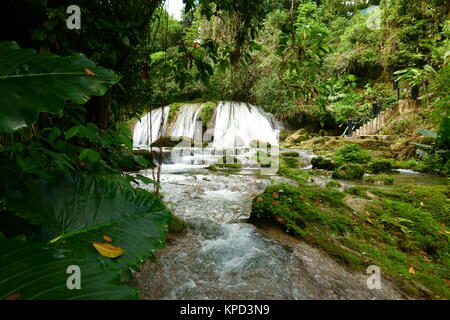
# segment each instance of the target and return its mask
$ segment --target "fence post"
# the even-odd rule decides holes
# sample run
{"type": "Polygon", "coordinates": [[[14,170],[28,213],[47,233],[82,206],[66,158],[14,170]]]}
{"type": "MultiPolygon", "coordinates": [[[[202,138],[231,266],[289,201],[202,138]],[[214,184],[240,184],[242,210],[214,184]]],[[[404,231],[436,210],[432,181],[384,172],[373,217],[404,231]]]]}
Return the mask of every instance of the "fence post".
{"type": "Polygon", "coordinates": [[[352,133],[353,129],[352,131],[353,124],[353,120],[351,119],[348,120],[347,131],[347,136],[350,137],[352,136],[352,133]]]}

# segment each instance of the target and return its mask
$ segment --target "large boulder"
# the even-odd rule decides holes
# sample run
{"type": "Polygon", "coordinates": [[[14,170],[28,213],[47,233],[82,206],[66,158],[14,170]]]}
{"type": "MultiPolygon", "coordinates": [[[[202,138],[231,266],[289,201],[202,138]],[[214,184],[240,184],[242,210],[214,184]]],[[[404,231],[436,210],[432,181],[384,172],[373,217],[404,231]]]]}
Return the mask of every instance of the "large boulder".
{"type": "Polygon", "coordinates": [[[325,158],[321,156],[319,156],[312,159],[311,162],[313,169],[322,169],[330,171],[332,171],[336,169],[336,165],[332,159],[325,158]]]}

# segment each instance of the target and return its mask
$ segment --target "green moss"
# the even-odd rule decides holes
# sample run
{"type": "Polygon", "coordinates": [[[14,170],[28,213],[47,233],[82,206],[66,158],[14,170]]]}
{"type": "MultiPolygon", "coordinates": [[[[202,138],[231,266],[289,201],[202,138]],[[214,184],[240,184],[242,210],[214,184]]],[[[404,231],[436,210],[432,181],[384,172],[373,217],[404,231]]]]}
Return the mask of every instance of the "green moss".
{"type": "MultiPolygon", "coordinates": [[[[286,184],[272,185],[253,199],[251,221],[256,222],[262,220],[281,225],[285,231],[323,249],[338,261],[354,269],[364,270],[371,264],[379,265],[386,277],[395,281],[410,294],[428,298],[450,298],[450,290],[446,283],[449,273],[450,231],[448,227],[449,193],[446,187],[401,185],[390,187],[377,187],[361,186],[345,193],[335,190],[313,186],[303,186],[297,187],[286,184]],[[353,194],[363,194],[366,199],[360,209],[347,206],[348,201],[354,198],[353,194]],[[412,266],[416,274],[408,271],[412,266]]],[[[353,200],[360,204],[362,200],[353,200]]]]}
{"type": "Polygon", "coordinates": [[[211,165],[206,168],[207,169],[211,171],[218,171],[217,167],[215,166],[217,165],[211,165]]]}
{"type": "Polygon", "coordinates": [[[330,180],[332,181],[327,182],[326,187],[329,188],[337,188],[341,187],[341,185],[338,181],[334,180],[330,180]]]}
{"type": "Polygon", "coordinates": [[[280,175],[293,180],[299,184],[300,185],[306,184],[308,181],[309,176],[310,178],[310,172],[306,170],[289,168],[282,162],[281,161],[280,166],[278,173],[280,175]]]}
{"type": "Polygon", "coordinates": [[[291,141],[295,144],[298,144],[302,142],[307,141],[309,139],[309,135],[305,134],[306,135],[301,135],[291,141]]]}
{"type": "Polygon", "coordinates": [[[391,185],[394,183],[394,179],[392,176],[386,175],[371,175],[373,176],[368,176],[363,179],[366,182],[378,184],[376,183],[382,183],[387,185],[391,185]]]}
{"type": "Polygon", "coordinates": [[[299,162],[298,158],[292,157],[282,157],[281,160],[284,165],[289,168],[297,168],[299,166],[299,162]]]}
{"type": "Polygon", "coordinates": [[[281,131],[280,129],[279,137],[280,141],[284,141],[287,138],[292,134],[292,131],[284,129],[282,129],[281,131]]]}
{"type": "Polygon", "coordinates": [[[200,118],[202,122],[202,128],[205,129],[207,128],[207,125],[214,113],[214,110],[217,105],[217,102],[213,101],[209,101],[211,102],[205,102],[203,105],[203,107],[200,114],[200,118]]]}
{"type": "Polygon", "coordinates": [[[375,173],[388,173],[392,171],[392,165],[390,161],[386,159],[377,159],[370,161],[367,166],[370,172],[375,173]]]}
{"type": "Polygon", "coordinates": [[[183,102],[177,102],[179,103],[174,103],[169,106],[170,110],[169,108],[168,122],[168,126],[170,126],[175,118],[176,114],[177,114],[180,107],[186,103],[183,102]]]}
{"type": "Polygon", "coordinates": [[[367,195],[367,187],[363,186],[355,186],[345,190],[344,193],[355,196],[361,198],[366,199],[370,199],[372,198],[367,195]]]}
{"type": "Polygon", "coordinates": [[[353,164],[348,163],[341,166],[333,172],[332,177],[335,179],[360,179],[364,176],[365,171],[363,167],[359,165],[353,164]]]}
{"type": "Polygon", "coordinates": [[[314,169],[322,169],[331,171],[336,169],[336,164],[330,159],[325,158],[321,156],[317,157],[316,157],[311,160],[311,163],[314,169]]]}
{"type": "Polygon", "coordinates": [[[186,228],[186,223],[175,215],[171,214],[171,217],[168,228],[170,233],[179,233],[183,232],[186,228]]]}

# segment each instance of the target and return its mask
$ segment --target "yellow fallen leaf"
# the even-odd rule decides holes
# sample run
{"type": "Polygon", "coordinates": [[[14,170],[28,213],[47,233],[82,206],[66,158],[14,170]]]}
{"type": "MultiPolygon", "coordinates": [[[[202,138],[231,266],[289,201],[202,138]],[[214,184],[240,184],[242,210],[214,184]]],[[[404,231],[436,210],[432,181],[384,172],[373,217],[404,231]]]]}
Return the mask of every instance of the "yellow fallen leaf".
{"type": "Polygon", "coordinates": [[[116,247],[108,243],[94,242],[93,241],[93,245],[98,252],[103,256],[110,258],[115,258],[120,256],[124,254],[125,251],[122,248],[116,247]]]}
{"type": "Polygon", "coordinates": [[[415,274],[415,271],[413,267],[410,267],[408,270],[409,273],[414,274],[415,274]]]}
{"type": "Polygon", "coordinates": [[[89,69],[85,68],[87,69],[84,69],[85,73],[90,76],[96,76],[96,74],[89,69]]]}
{"type": "Polygon", "coordinates": [[[424,204],[421,200],[420,205],[423,206],[424,206],[424,204]]]}

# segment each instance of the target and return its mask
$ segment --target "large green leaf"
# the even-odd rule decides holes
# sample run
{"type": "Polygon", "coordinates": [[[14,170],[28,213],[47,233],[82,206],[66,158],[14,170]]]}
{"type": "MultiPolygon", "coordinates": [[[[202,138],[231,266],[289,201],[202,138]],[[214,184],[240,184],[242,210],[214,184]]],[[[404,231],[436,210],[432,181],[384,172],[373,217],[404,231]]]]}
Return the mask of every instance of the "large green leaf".
{"type": "Polygon", "coordinates": [[[426,129],[417,129],[417,133],[418,132],[424,136],[435,139],[437,138],[437,133],[426,129]]]}
{"type": "Polygon", "coordinates": [[[49,53],[38,54],[34,49],[22,49],[14,42],[0,42],[0,132],[10,132],[28,126],[35,121],[39,112],[47,112],[55,114],[62,112],[65,100],[70,99],[74,102],[81,104],[85,103],[94,95],[99,96],[104,95],[109,88],[120,80],[120,76],[116,74],[111,70],[98,67],[94,63],[81,54],[66,57],[62,57],[49,53]]]}
{"type": "Polygon", "coordinates": [[[164,245],[170,217],[170,213],[157,197],[152,194],[141,190],[133,191],[123,188],[119,183],[89,176],[73,176],[63,175],[50,181],[40,180],[33,180],[25,181],[15,189],[5,192],[6,203],[9,210],[16,211],[19,216],[33,224],[43,225],[54,231],[56,237],[53,242],[53,246],[66,251],[65,256],[96,260],[100,261],[104,269],[111,270],[125,270],[129,267],[140,263],[146,258],[153,255],[154,250],[164,245]],[[125,254],[115,259],[111,259],[101,256],[92,245],[92,242],[106,242],[101,238],[105,235],[113,239],[112,245],[125,249],[125,254]]]}
{"type": "Polygon", "coordinates": [[[0,299],[14,295],[19,299],[84,299],[138,299],[138,293],[136,289],[120,285],[120,273],[111,271],[102,271],[97,262],[78,258],[68,258],[64,256],[64,252],[59,252],[45,243],[26,242],[14,239],[1,239],[0,244],[0,299]],[[80,289],[68,289],[67,280],[72,274],[67,272],[67,268],[72,265],[80,267],[80,289]]]}

